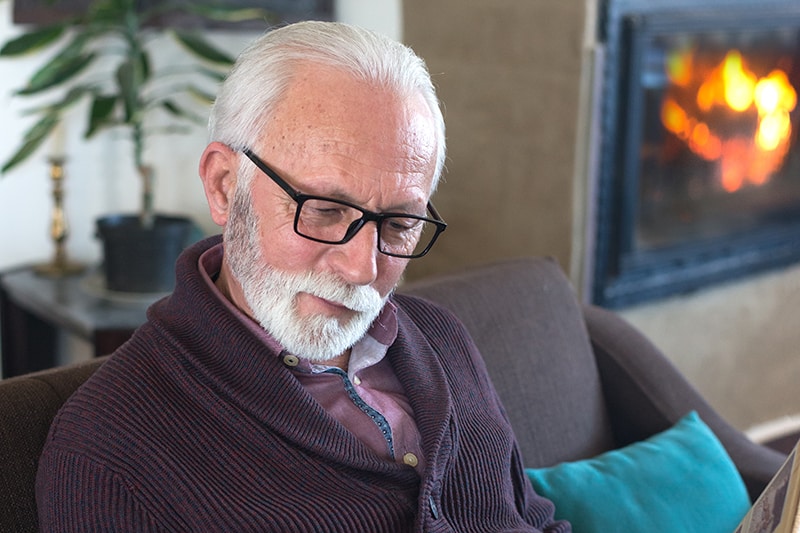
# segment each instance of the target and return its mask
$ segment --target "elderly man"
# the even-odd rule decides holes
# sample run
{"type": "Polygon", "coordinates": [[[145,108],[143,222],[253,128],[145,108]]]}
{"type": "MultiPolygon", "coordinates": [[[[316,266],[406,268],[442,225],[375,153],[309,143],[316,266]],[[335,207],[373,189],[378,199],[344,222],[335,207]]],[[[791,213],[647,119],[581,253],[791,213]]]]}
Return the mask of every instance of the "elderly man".
{"type": "Polygon", "coordinates": [[[525,477],[513,434],[470,336],[451,314],[422,301],[392,294],[409,260],[426,254],[446,226],[429,200],[444,165],[444,123],[425,64],[407,48],[378,35],[342,24],[306,22],[268,32],[242,54],[220,92],[211,119],[211,141],[200,159],[200,173],[213,220],[224,228],[223,236],[205,240],[186,251],[178,262],[175,293],[150,308],[147,322],[68,402],[55,420],[40,463],[36,492],[44,531],[257,531],[261,532],[524,531],[569,531],[568,524],[553,521],[553,504],[537,496],[525,477]]]}

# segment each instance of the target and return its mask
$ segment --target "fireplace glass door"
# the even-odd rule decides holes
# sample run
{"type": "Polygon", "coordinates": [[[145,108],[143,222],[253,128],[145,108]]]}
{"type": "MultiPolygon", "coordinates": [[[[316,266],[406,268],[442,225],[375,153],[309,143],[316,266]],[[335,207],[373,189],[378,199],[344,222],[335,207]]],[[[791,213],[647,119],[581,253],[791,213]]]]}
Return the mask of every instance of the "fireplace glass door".
{"type": "Polygon", "coordinates": [[[607,219],[598,221],[598,268],[594,296],[595,302],[615,306],[685,291],[755,271],[800,260],[800,39],[800,19],[755,12],[749,17],[705,9],[694,12],[656,12],[625,18],[621,26],[619,51],[625,58],[617,64],[614,103],[605,108],[613,110],[618,124],[605,130],[616,138],[605,144],[607,157],[600,184],[605,191],[606,204],[598,207],[607,219]]]}
{"type": "Polygon", "coordinates": [[[643,51],[645,55],[640,76],[643,106],[641,141],[638,148],[638,199],[635,218],[635,247],[642,251],[662,249],[682,244],[736,235],[786,222],[796,222],[800,214],[800,151],[797,147],[798,114],[796,110],[800,85],[800,29],[778,32],[766,30],[715,31],[662,33],[651,36],[643,51]]]}

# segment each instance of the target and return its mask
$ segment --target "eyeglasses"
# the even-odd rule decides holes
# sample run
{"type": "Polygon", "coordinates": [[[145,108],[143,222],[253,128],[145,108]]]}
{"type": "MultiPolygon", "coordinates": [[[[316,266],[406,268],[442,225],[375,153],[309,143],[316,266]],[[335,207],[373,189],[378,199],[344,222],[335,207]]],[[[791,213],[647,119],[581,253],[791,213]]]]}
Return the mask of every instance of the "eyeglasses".
{"type": "Polygon", "coordinates": [[[377,247],[380,252],[386,255],[403,258],[416,258],[424,256],[431,248],[441,233],[446,229],[447,225],[431,203],[427,202],[427,210],[434,218],[402,213],[375,213],[348,202],[320,196],[302,194],[294,189],[273,170],[248,148],[241,151],[265,174],[287,193],[298,204],[294,219],[294,231],[299,235],[310,240],[327,244],[344,244],[351,240],[367,222],[374,221],[377,226],[377,247]]]}

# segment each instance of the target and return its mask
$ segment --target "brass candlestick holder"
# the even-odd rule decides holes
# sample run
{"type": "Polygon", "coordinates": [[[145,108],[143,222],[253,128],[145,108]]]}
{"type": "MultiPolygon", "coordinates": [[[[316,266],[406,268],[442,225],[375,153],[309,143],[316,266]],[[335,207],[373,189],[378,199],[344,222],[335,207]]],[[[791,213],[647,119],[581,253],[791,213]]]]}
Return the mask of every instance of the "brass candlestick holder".
{"type": "Polygon", "coordinates": [[[55,249],[51,262],[34,266],[34,270],[37,274],[50,277],[62,277],[80,274],[86,270],[86,265],[70,261],[67,256],[66,243],[69,231],[63,203],[64,197],[64,189],[63,185],[64,175],[64,165],[65,159],[61,157],[50,157],[48,161],[50,166],[50,176],[52,185],[53,208],[51,213],[50,236],[54,243],[55,249]]]}

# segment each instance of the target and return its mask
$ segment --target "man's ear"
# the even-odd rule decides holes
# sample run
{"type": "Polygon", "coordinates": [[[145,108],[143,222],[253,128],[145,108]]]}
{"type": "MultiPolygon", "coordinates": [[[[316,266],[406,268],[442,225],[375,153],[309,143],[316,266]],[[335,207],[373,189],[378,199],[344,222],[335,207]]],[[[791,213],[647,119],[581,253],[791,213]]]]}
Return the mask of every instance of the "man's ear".
{"type": "Polygon", "coordinates": [[[201,157],[199,165],[199,174],[201,178],[212,219],[218,225],[223,226],[227,223],[230,207],[233,201],[233,196],[236,185],[238,168],[238,158],[236,152],[226,145],[219,142],[213,142],[206,147],[201,157]]]}

